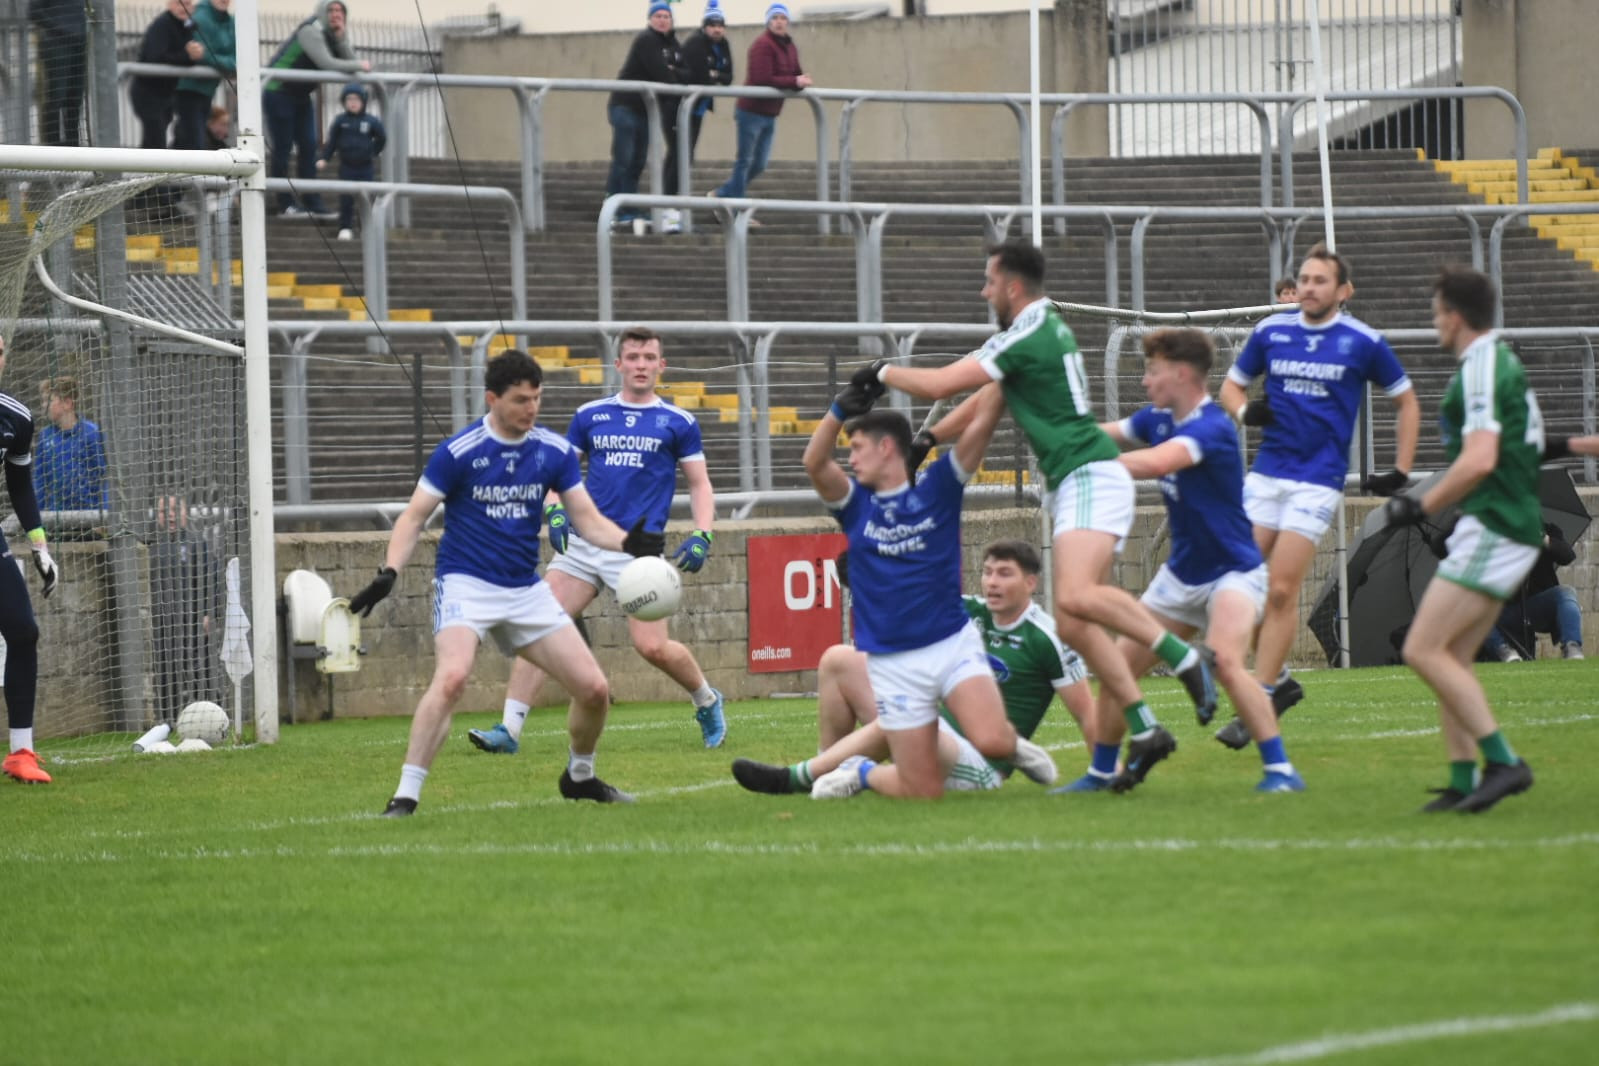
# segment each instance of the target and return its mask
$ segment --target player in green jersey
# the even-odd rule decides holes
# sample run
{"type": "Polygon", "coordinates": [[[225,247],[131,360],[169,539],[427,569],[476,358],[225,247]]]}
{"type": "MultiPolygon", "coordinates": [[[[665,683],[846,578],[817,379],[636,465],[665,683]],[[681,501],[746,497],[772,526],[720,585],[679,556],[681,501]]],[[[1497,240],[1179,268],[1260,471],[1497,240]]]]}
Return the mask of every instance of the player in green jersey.
{"type": "MultiPolygon", "coordinates": [[[[985,548],[980,596],[963,596],[963,604],[981,634],[1003,697],[1007,717],[1020,735],[1031,739],[1058,692],[1091,745],[1094,735],[1093,698],[1080,657],[1057,639],[1051,617],[1033,602],[1042,566],[1032,545],[1018,540],[1000,540],[985,548]]],[[[751,791],[773,793],[810,792],[814,783],[858,756],[877,759],[887,756],[887,743],[876,721],[875,701],[863,654],[849,645],[836,645],[824,653],[818,671],[818,757],[789,766],[778,766],[742,759],[733,762],[734,778],[751,791]]],[[[947,713],[940,726],[939,753],[947,791],[997,788],[1012,767],[1002,760],[983,761],[963,739],[947,713]]],[[[832,798],[853,793],[856,776],[845,773],[836,779],[838,789],[817,798],[832,798]]]]}
{"type": "MultiPolygon", "coordinates": [[[[1046,482],[1046,505],[1053,514],[1053,607],[1060,638],[1079,651],[1126,722],[1131,739],[1127,752],[1128,768],[1138,780],[1176,748],[1176,739],[1156,722],[1133,675],[1107,629],[1144,644],[1173,669],[1194,702],[1200,723],[1208,723],[1216,708],[1216,687],[1201,652],[1164,629],[1133,595],[1107,581],[1111,565],[1130,529],[1137,499],[1132,478],[1118,460],[1119,448],[1100,427],[1091,407],[1086,369],[1073,335],[1043,291],[1045,262],[1042,252],[1028,242],[1013,240],[989,247],[983,292],[1003,330],[972,355],[937,369],[882,365],[875,373],[883,384],[925,398],[944,398],[997,380],[1017,425],[1028,438],[1046,482]]],[[[945,417],[921,443],[925,446],[954,437],[976,411],[970,399],[945,417]]],[[[1115,775],[1091,764],[1088,783],[1111,789],[1115,775]]],[[[1120,733],[1101,724],[1099,732],[1120,733]]]]}
{"type": "Polygon", "coordinates": [[[1441,346],[1460,363],[1444,394],[1440,416],[1449,467],[1424,495],[1395,495],[1384,508],[1391,524],[1416,524],[1458,502],[1462,516],[1448,542],[1448,552],[1424,594],[1402,649],[1404,659],[1435,692],[1450,765],[1450,781],[1422,811],[1476,813],[1531,787],[1534,775],[1501,734],[1473,668],[1474,657],[1509,596],[1515,592],[1537,559],[1544,534],[1536,479],[1545,441],[1539,406],[1517,355],[1492,331],[1497,295],[1492,279],[1474,270],[1447,268],[1433,287],[1433,320],[1441,346]],[[1479,750],[1485,761],[1479,775],[1475,759],[1479,750]]]}

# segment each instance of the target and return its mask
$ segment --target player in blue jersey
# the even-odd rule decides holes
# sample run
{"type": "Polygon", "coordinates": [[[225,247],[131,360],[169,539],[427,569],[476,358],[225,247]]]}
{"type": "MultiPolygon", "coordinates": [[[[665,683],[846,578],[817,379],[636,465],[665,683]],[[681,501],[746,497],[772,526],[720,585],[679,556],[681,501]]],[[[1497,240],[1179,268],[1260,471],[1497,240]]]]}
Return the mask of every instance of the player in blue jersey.
{"type": "MultiPolygon", "coordinates": [[[[645,327],[631,327],[622,334],[616,366],[622,380],[622,392],[581,406],[568,426],[567,439],[587,461],[585,483],[600,513],[626,529],[642,518],[647,529],[662,530],[666,525],[679,466],[685,475],[695,529],[672,556],[680,569],[694,574],[702,568],[713,542],[714,492],[707,471],[698,423],[690,413],[659,398],[656,389],[666,365],[660,336],[645,327]]],[[[615,592],[620,573],[631,558],[587,538],[559,504],[546,506],[550,544],[555,553],[544,575],[557,600],[574,618],[580,615],[604,586],[615,592]]],[[[691,650],[669,636],[668,622],[627,619],[633,647],[647,661],[668,675],[689,694],[706,748],[719,747],[727,735],[722,695],[708,683],[691,650]]],[[[515,754],[528,710],[545,676],[534,665],[520,661],[513,665],[501,722],[491,729],[468,731],[474,746],[491,753],[515,754]]]]}
{"type": "MultiPolygon", "coordinates": [[[[0,634],[6,645],[4,685],[9,725],[9,751],[0,765],[0,772],[22,783],[47,784],[53,779],[40,765],[34,750],[34,720],[38,668],[37,645],[39,633],[27,586],[4,541],[0,537],[0,634]]],[[[5,481],[12,508],[30,543],[34,566],[42,581],[42,595],[48,599],[57,584],[60,575],[49,551],[31,473],[34,424],[28,407],[10,395],[0,391],[0,460],[4,464],[5,481]]],[[[5,343],[0,337],[0,373],[5,367],[5,343]]]]}
{"type": "MultiPolygon", "coordinates": [[[[1267,792],[1303,791],[1305,785],[1288,759],[1268,695],[1248,671],[1249,643],[1266,601],[1267,572],[1243,504],[1243,460],[1233,421],[1209,397],[1207,383],[1215,352],[1208,335],[1196,329],[1164,329],[1143,337],[1146,365],[1143,383],[1151,403],[1124,420],[1102,426],[1121,446],[1138,448],[1120,457],[1134,479],[1159,479],[1171,533],[1171,552],[1140,600],[1164,627],[1186,639],[1203,629],[1214,657],[1214,672],[1257,744],[1266,771],[1256,790],[1267,792]]],[[[1094,765],[1102,775],[1088,775],[1058,791],[1096,791],[1104,787],[1102,774],[1115,766],[1123,725],[1101,696],[1101,734],[1095,747],[1094,765]]],[[[1116,642],[1134,675],[1143,676],[1158,660],[1149,646],[1123,636],[1116,642]]],[[[1141,767],[1132,761],[1113,787],[1126,789],[1142,781],[1141,767]]]]}
{"type": "MultiPolygon", "coordinates": [[[[1262,428],[1262,440],[1245,484],[1245,504],[1269,572],[1268,598],[1256,650],[1256,676],[1267,689],[1278,715],[1303,697],[1303,689],[1284,668],[1299,627],[1299,593],[1320,541],[1342,503],[1350,444],[1367,382],[1385,390],[1396,407],[1396,447],[1394,468],[1365,479],[1366,491],[1389,496],[1407,485],[1419,434],[1420,408],[1409,378],[1382,334],[1341,310],[1354,291],[1347,261],[1319,243],[1308,252],[1297,277],[1298,311],[1271,315],[1257,326],[1227,376],[1218,396],[1222,406],[1243,424],[1262,428]],[[1246,389],[1264,376],[1264,398],[1250,402],[1246,389]]],[[[1233,721],[1216,734],[1220,742],[1239,749],[1249,742],[1243,725],[1233,721]]]]}
{"type": "Polygon", "coordinates": [[[956,444],[910,483],[906,461],[912,438],[909,422],[895,411],[871,411],[875,395],[854,384],[840,394],[809,440],[802,460],[815,490],[841,525],[849,541],[855,644],[865,653],[880,726],[887,735],[893,766],[865,760],[852,769],[862,786],[896,797],[939,797],[945,788],[938,757],[938,704],[943,701],[974,748],[987,758],[1007,759],[1031,779],[1048,784],[1056,777],[1055,765],[1045,750],[1020,737],[1009,721],[984,647],[961,602],[960,520],[965,484],[978,467],[1005,404],[997,386],[983,390],[956,444]],[[837,463],[834,452],[841,426],[848,439],[852,478],[837,463]]]}
{"type": "Polygon", "coordinates": [[[597,544],[636,555],[661,554],[662,535],[645,531],[642,517],[626,533],[601,514],[582,483],[576,452],[564,438],[535,425],[541,397],[542,371],[528,354],[511,349],[492,360],[485,375],[487,416],[443,441],[433,453],[404,512],[396,520],[379,575],[350,601],[350,609],[364,616],[393,590],[398,572],[412,555],[426,521],[440,503],[445,503],[444,531],[437,548],[433,597],[436,666],[431,683],[417,705],[399,787],[383,813],[391,818],[414,814],[432,760],[447,737],[454,707],[464,692],[482,638],[491,635],[504,654],[515,654],[542,667],[569,692],[570,755],[557,787],[563,797],[608,802],[632,802],[632,798],[594,775],[595,750],[609,707],[608,682],[589,649],[537,571],[541,505],[547,493],[556,493],[597,544]]]}

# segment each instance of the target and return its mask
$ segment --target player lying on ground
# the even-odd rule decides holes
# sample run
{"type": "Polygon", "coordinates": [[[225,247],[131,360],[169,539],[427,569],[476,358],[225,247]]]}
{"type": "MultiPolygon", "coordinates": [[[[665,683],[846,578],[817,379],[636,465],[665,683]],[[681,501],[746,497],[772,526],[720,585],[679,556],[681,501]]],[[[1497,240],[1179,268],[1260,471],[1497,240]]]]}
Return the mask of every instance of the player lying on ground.
{"type": "MultiPolygon", "coordinates": [[[[1020,736],[1031,739],[1058,692],[1092,746],[1093,736],[1093,698],[1080,657],[1056,638],[1051,617],[1033,602],[1042,565],[1035,549],[1023,541],[1001,540],[985,548],[980,596],[963,597],[963,606],[980,633],[1010,721],[1020,736]]],[[[887,738],[877,720],[876,702],[867,669],[867,655],[842,643],[825,651],[818,668],[818,756],[790,766],[775,766],[740,758],[733,763],[733,775],[747,790],[772,793],[811,792],[816,799],[858,793],[859,775],[847,769],[859,756],[879,761],[888,757],[887,738]]],[[[987,761],[961,736],[947,713],[939,716],[938,761],[947,791],[997,788],[1013,769],[1007,761],[987,761]]]]}
{"type": "Polygon", "coordinates": [[[1446,388],[1439,417],[1450,466],[1423,496],[1395,495],[1384,508],[1391,524],[1416,524],[1458,502],[1462,515],[1447,542],[1448,551],[1424,593],[1402,649],[1404,659],[1434,692],[1450,764],[1449,782],[1422,811],[1477,813],[1533,786],[1531,767],[1516,755],[1498,727],[1473,666],[1478,649],[1500,615],[1505,600],[1515,593],[1538,558],[1543,538],[1542,512],[1537,493],[1538,468],[1545,444],[1540,409],[1518,357],[1492,330],[1498,296],[1491,278],[1475,271],[1449,268],[1433,284],[1433,320],[1441,346],[1458,360],[1458,369],[1446,388]],[[1480,775],[1475,761],[1479,751],[1484,761],[1480,775]]]}
{"type": "MultiPolygon", "coordinates": [[[[1187,639],[1203,629],[1214,660],[1215,673],[1258,746],[1265,771],[1257,791],[1298,792],[1306,787],[1287,757],[1267,693],[1248,671],[1249,642],[1265,605],[1267,573],[1243,506],[1243,461],[1236,430],[1230,418],[1210,398],[1206,383],[1215,355],[1209,336],[1196,329],[1165,329],[1144,336],[1146,367],[1143,383],[1151,403],[1128,418],[1102,427],[1121,445],[1134,448],[1119,459],[1135,479],[1159,479],[1171,533],[1171,552],[1140,600],[1165,628],[1187,639]]],[[[1056,792],[1124,790],[1141,783],[1154,762],[1132,762],[1119,776],[1113,776],[1122,728],[1115,706],[1100,696],[1099,736],[1089,773],[1056,792]]],[[[1143,676],[1157,661],[1153,650],[1123,636],[1116,643],[1134,676],[1143,676]]],[[[1146,758],[1157,761],[1176,749],[1176,740],[1161,730],[1169,744],[1146,749],[1146,758]]]]}
{"type": "Polygon", "coordinates": [[[968,740],[986,757],[1007,759],[1040,784],[1052,782],[1057,771],[1047,752],[1018,735],[1008,719],[982,644],[960,604],[960,520],[965,485],[980,463],[1004,405],[996,387],[979,395],[975,413],[953,448],[931,464],[912,486],[906,466],[912,435],[907,419],[895,412],[870,410],[882,388],[853,385],[840,394],[807,443],[803,464],[819,496],[834,514],[848,537],[857,647],[868,654],[868,669],[881,727],[887,733],[893,765],[862,761],[857,774],[862,785],[892,796],[937,798],[944,789],[937,756],[938,704],[947,706],[968,740]],[[840,427],[847,434],[852,477],[833,458],[840,427]]]}
{"type": "Polygon", "coordinates": [[[432,761],[448,736],[454,706],[465,692],[481,639],[491,635],[504,654],[517,654],[550,674],[571,696],[568,718],[571,754],[557,784],[562,797],[607,802],[631,802],[633,798],[595,776],[595,754],[610,702],[608,682],[587,645],[537,572],[541,500],[554,490],[598,546],[635,555],[660,555],[664,537],[645,531],[642,517],[627,534],[600,513],[581,482],[576,452],[564,438],[534,425],[541,399],[542,372],[532,357],[512,349],[491,360],[485,378],[486,416],[441,443],[433,453],[404,512],[396,521],[379,575],[350,601],[350,609],[365,616],[393,590],[399,572],[414,552],[427,519],[442,501],[446,506],[443,535],[437,546],[433,600],[436,665],[431,683],[416,707],[399,786],[383,813],[387,818],[413,815],[432,761]]]}

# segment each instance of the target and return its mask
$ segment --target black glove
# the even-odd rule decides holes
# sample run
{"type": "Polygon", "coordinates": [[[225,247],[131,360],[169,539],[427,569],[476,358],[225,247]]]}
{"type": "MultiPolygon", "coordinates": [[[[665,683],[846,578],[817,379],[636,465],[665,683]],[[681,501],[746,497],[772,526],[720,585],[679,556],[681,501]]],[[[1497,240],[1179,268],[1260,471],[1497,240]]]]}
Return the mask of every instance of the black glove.
{"type": "Polygon", "coordinates": [[[1389,497],[1383,509],[1388,525],[1398,527],[1420,524],[1427,517],[1418,498],[1414,496],[1401,494],[1389,497]]]}
{"type": "Polygon", "coordinates": [[[849,576],[848,571],[849,549],[845,548],[838,555],[836,561],[836,572],[840,586],[845,589],[849,589],[849,576]]]}
{"type": "Polygon", "coordinates": [[[1368,475],[1362,483],[1363,490],[1374,495],[1383,496],[1391,496],[1407,487],[1410,479],[1408,474],[1395,467],[1383,473],[1368,475]]]}
{"type": "Polygon", "coordinates": [[[831,411],[842,421],[863,415],[871,410],[877,396],[869,395],[852,384],[837,394],[831,411]]]}
{"type": "Polygon", "coordinates": [[[914,435],[910,449],[906,457],[908,474],[913,480],[916,472],[924,461],[929,453],[936,447],[938,443],[930,431],[926,430],[921,430],[914,435]]]}
{"type": "Polygon", "coordinates": [[[1242,425],[1256,427],[1264,427],[1274,424],[1275,417],[1267,400],[1263,398],[1249,401],[1241,418],[1242,425]]]}
{"type": "Polygon", "coordinates": [[[887,387],[880,379],[879,375],[883,368],[889,365],[887,360],[879,359],[855,372],[849,384],[874,401],[885,393],[887,387]]]}
{"type": "Polygon", "coordinates": [[[664,555],[665,541],[664,532],[649,532],[644,529],[645,518],[640,517],[626,534],[622,543],[622,550],[635,557],[660,556],[664,555]]]}
{"type": "Polygon", "coordinates": [[[1547,462],[1571,457],[1570,436],[1545,436],[1544,449],[1542,456],[1542,461],[1547,462]]]}
{"type": "Polygon", "coordinates": [[[1425,535],[1426,544],[1433,555],[1440,560],[1446,557],[1448,553],[1447,541],[1454,531],[1460,517],[1457,511],[1450,519],[1437,527],[1429,527],[1429,531],[1425,535]]]}
{"type": "Polygon", "coordinates": [[[349,606],[352,613],[365,617],[369,616],[373,607],[390,594],[397,579],[397,570],[386,566],[379,569],[376,577],[350,600],[349,606]]]}

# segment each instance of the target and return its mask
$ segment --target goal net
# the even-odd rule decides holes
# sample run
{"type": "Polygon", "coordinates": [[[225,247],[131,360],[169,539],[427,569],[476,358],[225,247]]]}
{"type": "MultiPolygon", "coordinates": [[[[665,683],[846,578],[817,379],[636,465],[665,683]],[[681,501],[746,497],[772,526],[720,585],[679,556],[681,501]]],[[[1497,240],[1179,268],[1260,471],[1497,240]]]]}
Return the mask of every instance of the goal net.
{"type": "MultiPolygon", "coordinates": [[[[175,722],[185,705],[207,699],[250,722],[249,686],[234,686],[226,662],[230,617],[228,561],[240,559],[236,597],[248,609],[250,580],[242,339],[235,318],[240,282],[232,182],[195,176],[7,169],[0,163],[0,328],[7,356],[0,387],[34,413],[33,480],[62,582],[49,601],[41,598],[31,567],[25,567],[40,628],[36,737],[42,751],[56,755],[127,747],[129,738],[160,722],[175,722]],[[127,311],[129,319],[96,312],[95,304],[127,311]]],[[[27,558],[25,538],[8,506],[4,532],[20,562],[27,558]]]]}

